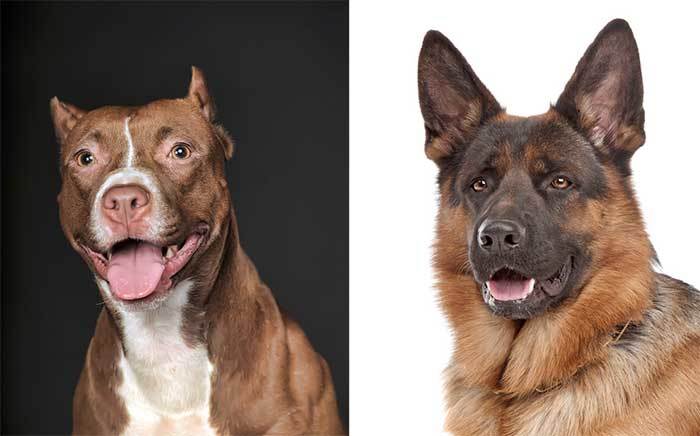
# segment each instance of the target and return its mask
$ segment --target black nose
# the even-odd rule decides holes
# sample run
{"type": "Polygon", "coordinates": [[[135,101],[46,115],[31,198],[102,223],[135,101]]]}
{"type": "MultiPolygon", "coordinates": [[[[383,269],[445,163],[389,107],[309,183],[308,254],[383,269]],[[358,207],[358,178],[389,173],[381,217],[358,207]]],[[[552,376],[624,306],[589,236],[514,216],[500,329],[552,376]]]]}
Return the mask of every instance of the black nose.
{"type": "Polygon", "coordinates": [[[496,249],[502,251],[510,250],[519,246],[525,241],[526,231],[525,227],[516,221],[502,219],[494,220],[487,219],[482,224],[479,229],[477,237],[478,237],[479,246],[484,250],[489,251],[496,249]]]}

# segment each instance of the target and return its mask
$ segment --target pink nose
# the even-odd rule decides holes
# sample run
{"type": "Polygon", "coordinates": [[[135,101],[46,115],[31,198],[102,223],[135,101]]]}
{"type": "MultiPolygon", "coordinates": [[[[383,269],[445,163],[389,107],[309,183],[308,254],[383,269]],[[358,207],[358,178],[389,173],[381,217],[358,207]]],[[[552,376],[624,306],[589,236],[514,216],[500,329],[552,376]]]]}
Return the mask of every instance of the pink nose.
{"type": "Polygon", "coordinates": [[[114,187],[110,189],[104,194],[102,202],[102,211],[105,217],[109,219],[113,224],[125,226],[127,229],[145,220],[151,214],[151,208],[149,202],[149,193],[142,187],[135,185],[124,185],[114,187]]]}

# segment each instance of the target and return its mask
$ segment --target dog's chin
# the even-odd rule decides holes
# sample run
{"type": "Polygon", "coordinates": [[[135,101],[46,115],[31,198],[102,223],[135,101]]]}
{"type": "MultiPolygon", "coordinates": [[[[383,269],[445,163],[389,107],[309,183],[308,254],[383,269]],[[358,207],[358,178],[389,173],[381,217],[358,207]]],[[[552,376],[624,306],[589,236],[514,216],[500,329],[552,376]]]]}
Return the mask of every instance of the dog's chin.
{"type": "Polygon", "coordinates": [[[108,307],[114,308],[121,312],[127,312],[131,313],[152,311],[157,309],[167,301],[179,283],[179,280],[173,280],[171,286],[165,289],[157,290],[151,294],[145,297],[133,300],[126,300],[116,297],[107,281],[97,276],[98,285],[102,293],[102,297],[108,307]]]}
{"type": "Polygon", "coordinates": [[[172,239],[125,238],[110,244],[109,249],[100,252],[85,244],[79,244],[85,252],[91,263],[106,302],[126,311],[145,311],[155,309],[165,301],[180,281],[181,272],[205,244],[209,233],[209,227],[205,225],[198,225],[183,237],[172,239]]]}
{"type": "Polygon", "coordinates": [[[510,319],[529,319],[541,314],[562,301],[569,295],[572,287],[575,269],[575,257],[567,256],[566,260],[560,265],[554,274],[544,278],[536,278],[508,266],[504,266],[490,274],[488,280],[481,283],[481,290],[484,301],[495,314],[510,319]]]}

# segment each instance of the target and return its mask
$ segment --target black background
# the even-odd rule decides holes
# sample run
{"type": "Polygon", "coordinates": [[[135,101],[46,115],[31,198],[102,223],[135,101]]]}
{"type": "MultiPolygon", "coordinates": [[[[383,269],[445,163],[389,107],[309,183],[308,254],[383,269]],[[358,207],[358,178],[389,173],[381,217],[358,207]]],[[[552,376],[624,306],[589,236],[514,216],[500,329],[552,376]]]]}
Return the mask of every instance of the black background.
{"type": "Polygon", "coordinates": [[[72,397],[99,309],[99,294],[87,267],[66,242],[59,226],[56,199],[59,190],[58,151],[49,114],[49,99],[55,95],[86,110],[104,105],[139,105],[158,98],[186,95],[192,64],[202,68],[218,108],[218,119],[231,133],[237,144],[234,158],[226,166],[243,245],[281,305],[301,324],[314,346],[330,363],[343,420],[348,420],[348,12],[346,3],[170,4],[2,4],[2,433],[65,433],[70,431],[72,397]]]}

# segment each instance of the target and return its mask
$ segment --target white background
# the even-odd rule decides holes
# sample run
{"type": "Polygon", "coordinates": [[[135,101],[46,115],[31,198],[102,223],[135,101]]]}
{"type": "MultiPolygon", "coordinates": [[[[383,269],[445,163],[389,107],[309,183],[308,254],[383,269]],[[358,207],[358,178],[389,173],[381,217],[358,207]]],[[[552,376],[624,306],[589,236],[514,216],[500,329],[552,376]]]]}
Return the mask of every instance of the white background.
{"type": "Polygon", "coordinates": [[[550,3],[528,2],[403,2],[350,0],[350,284],[351,432],[356,435],[429,435],[441,433],[443,420],[441,372],[450,357],[451,341],[446,323],[436,304],[436,292],[432,286],[431,245],[436,207],[436,167],[423,153],[424,133],[417,95],[417,60],[424,32],[436,28],[452,40],[497,99],[511,114],[524,115],[543,113],[556,100],[588,45],[607,22],[616,17],[628,19],[639,45],[644,80],[647,142],[633,158],[634,181],[649,231],[666,273],[700,287],[700,226],[698,222],[698,177],[700,166],[699,96],[700,14],[668,0],[648,8],[640,2],[609,2],[588,1],[550,3]]]}

